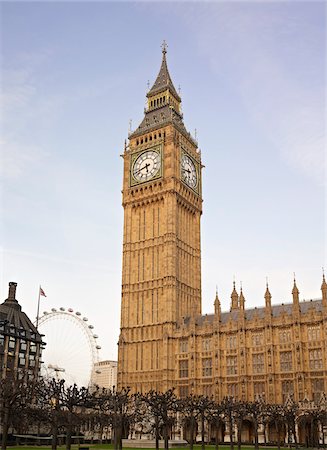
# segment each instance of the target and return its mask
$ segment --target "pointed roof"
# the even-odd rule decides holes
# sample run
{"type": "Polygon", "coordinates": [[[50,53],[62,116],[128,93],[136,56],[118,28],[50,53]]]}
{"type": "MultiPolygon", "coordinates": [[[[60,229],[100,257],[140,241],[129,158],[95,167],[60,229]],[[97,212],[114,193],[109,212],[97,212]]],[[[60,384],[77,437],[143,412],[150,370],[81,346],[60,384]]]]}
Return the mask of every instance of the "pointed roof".
{"type": "Polygon", "coordinates": [[[245,297],[244,297],[242,288],[241,286],[239,300],[240,308],[243,309],[245,308],[245,297]]]}
{"type": "Polygon", "coordinates": [[[238,307],[238,294],[235,287],[235,280],[233,283],[233,290],[231,296],[232,301],[231,308],[232,309],[237,309],[238,307]]]}
{"type": "Polygon", "coordinates": [[[17,283],[13,282],[9,282],[9,292],[8,297],[0,306],[0,321],[5,323],[5,324],[9,330],[13,329],[15,334],[21,335],[22,332],[24,332],[24,339],[31,340],[34,342],[42,343],[42,336],[38,331],[35,326],[28,317],[22,310],[21,306],[16,298],[16,291],[17,283]]]}
{"type": "Polygon", "coordinates": [[[166,57],[167,49],[167,44],[163,40],[162,49],[162,61],[160,69],[157,77],[152,87],[148,93],[147,92],[147,97],[150,97],[168,89],[169,89],[178,101],[182,101],[176,90],[171,79],[168,69],[166,57]]]}
{"type": "Polygon", "coordinates": [[[294,295],[299,295],[299,291],[296,284],[296,280],[294,276],[294,283],[292,291],[293,296],[294,295]]]}
{"type": "Polygon", "coordinates": [[[269,292],[268,281],[266,284],[266,291],[264,297],[266,301],[269,300],[271,300],[272,297],[270,291],[269,292]]]}
{"type": "Polygon", "coordinates": [[[323,271],[323,279],[322,283],[321,288],[322,291],[327,290],[327,284],[325,279],[325,275],[323,271]]]}

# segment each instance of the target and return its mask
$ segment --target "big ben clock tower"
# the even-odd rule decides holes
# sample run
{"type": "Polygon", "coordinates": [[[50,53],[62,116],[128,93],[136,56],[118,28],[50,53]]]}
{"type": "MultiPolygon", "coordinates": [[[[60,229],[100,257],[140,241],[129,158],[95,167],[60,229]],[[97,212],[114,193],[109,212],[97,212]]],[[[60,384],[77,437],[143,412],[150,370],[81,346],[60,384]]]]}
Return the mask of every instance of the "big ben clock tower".
{"type": "Polygon", "coordinates": [[[181,99],[173,84],[168,71],[166,57],[166,43],[162,45],[162,61],[159,73],[154,84],[147,94],[147,106],[143,120],[137,129],[129,135],[129,142],[124,151],[123,199],[124,215],[121,317],[121,331],[119,341],[118,372],[118,388],[131,386],[132,391],[165,390],[173,385],[175,377],[173,336],[179,321],[183,318],[201,315],[201,271],[200,220],[202,209],[201,186],[201,156],[196,143],[184,126],[181,110],[181,99]]]}

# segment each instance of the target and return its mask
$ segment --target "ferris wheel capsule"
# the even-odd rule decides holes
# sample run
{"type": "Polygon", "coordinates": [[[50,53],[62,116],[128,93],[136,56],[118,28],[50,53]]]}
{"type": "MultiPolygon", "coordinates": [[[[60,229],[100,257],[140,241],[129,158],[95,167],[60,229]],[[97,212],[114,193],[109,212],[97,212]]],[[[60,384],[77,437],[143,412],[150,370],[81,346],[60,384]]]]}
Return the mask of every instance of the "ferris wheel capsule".
{"type": "Polygon", "coordinates": [[[65,308],[61,307],[60,306],[60,311],[65,311],[65,308]]]}
{"type": "Polygon", "coordinates": [[[72,308],[68,308],[68,312],[72,313],[73,311],[73,309],[72,308]]]}
{"type": "Polygon", "coordinates": [[[88,321],[88,318],[87,317],[83,317],[83,321],[86,321],[84,322],[88,321]]]}
{"type": "Polygon", "coordinates": [[[82,315],[81,314],[78,310],[75,314],[78,316],[82,315]]]}

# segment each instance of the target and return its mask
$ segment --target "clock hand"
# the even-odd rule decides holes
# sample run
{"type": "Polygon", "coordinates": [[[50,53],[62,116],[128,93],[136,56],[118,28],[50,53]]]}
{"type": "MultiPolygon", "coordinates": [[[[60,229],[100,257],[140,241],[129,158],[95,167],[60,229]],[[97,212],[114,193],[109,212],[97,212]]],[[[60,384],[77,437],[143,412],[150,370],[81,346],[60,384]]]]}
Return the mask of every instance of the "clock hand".
{"type": "Polygon", "coordinates": [[[146,165],[140,168],[136,171],[135,170],[134,174],[139,174],[137,173],[141,172],[145,167],[147,172],[148,172],[148,168],[150,165],[148,162],[146,165]]]}

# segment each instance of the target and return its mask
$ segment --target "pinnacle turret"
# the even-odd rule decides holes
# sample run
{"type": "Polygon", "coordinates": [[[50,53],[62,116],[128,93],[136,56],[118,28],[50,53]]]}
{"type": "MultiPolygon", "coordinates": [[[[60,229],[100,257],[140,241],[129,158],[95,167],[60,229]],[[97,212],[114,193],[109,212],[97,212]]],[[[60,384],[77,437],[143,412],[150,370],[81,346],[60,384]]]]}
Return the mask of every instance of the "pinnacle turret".
{"type": "Polygon", "coordinates": [[[242,288],[241,286],[239,300],[239,305],[241,310],[245,310],[245,297],[244,297],[242,288]]]}
{"type": "Polygon", "coordinates": [[[300,293],[296,284],[295,273],[294,275],[294,283],[292,291],[293,301],[293,309],[298,312],[300,311],[299,297],[299,293],[300,293]]]}
{"type": "Polygon", "coordinates": [[[327,308],[327,284],[325,279],[325,275],[323,271],[323,279],[321,287],[322,295],[322,302],[325,308],[327,308]]]}
{"type": "Polygon", "coordinates": [[[219,317],[221,313],[221,305],[218,295],[218,290],[216,287],[216,294],[214,304],[214,308],[216,316],[219,317]]]}
{"type": "Polygon", "coordinates": [[[271,308],[271,298],[272,298],[271,294],[269,290],[268,283],[268,282],[267,280],[266,287],[266,291],[264,296],[265,300],[265,304],[266,308],[271,308]]]}
{"type": "Polygon", "coordinates": [[[235,280],[233,283],[233,290],[231,296],[231,301],[232,299],[231,305],[231,309],[238,309],[238,298],[239,300],[238,294],[235,287],[235,280]]]}

